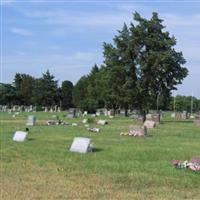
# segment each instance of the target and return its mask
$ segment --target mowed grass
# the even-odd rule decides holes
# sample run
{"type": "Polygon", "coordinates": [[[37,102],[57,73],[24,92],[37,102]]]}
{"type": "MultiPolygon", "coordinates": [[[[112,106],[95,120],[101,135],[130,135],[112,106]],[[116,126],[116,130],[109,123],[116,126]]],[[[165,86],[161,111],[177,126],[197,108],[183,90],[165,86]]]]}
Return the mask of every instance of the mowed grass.
{"type": "Polygon", "coordinates": [[[9,114],[0,112],[1,120],[1,168],[0,177],[1,199],[10,200],[49,199],[148,199],[200,199],[200,173],[191,171],[186,169],[176,169],[169,163],[173,159],[188,160],[193,156],[200,155],[200,128],[190,120],[180,121],[175,121],[166,116],[162,123],[152,130],[149,130],[149,137],[145,138],[136,137],[120,136],[120,132],[127,131],[129,126],[136,123],[133,119],[122,117],[117,117],[113,119],[106,118],[110,124],[103,126],[91,125],[91,127],[101,127],[101,134],[89,133],[81,122],[83,118],[69,119],[63,117],[64,112],[56,113],[66,121],[79,123],[77,127],[67,126],[48,126],[44,125],[45,119],[51,119],[54,114],[38,112],[33,114],[37,117],[36,126],[30,128],[30,132],[28,138],[25,142],[19,143],[12,141],[13,133],[17,130],[25,130],[26,117],[31,113],[21,113],[14,118],[9,114]],[[68,150],[75,136],[91,137],[95,148],[94,152],[86,154],[73,153],[68,150]]]}

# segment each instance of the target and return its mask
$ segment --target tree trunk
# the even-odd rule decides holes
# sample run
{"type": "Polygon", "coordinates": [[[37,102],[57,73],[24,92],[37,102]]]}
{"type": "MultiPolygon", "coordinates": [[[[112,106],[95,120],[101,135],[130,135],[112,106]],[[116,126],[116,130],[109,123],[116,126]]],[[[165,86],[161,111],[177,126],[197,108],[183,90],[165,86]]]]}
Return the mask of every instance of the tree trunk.
{"type": "Polygon", "coordinates": [[[128,109],[125,109],[125,117],[128,117],[128,109]]]}
{"type": "Polygon", "coordinates": [[[142,112],[143,118],[143,122],[147,121],[146,120],[146,111],[144,109],[142,112]]]}

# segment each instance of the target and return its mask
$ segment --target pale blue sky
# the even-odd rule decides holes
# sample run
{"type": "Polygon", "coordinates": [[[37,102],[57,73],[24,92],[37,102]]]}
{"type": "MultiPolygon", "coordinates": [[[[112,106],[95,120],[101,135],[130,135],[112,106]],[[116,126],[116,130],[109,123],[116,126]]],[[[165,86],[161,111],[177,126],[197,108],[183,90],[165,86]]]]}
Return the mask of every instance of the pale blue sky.
{"type": "Polygon", "coordinates": [[[23,73],[27,73],[39,78],[48,68],[55,76],[58,81],[69,80],[75,83],[83,75],[89,72],[94,63],[101,64],[103,59],[102,54],[102,42],[112,42],[112,38],[122,26],[125,21],[128,25],[132,18],[132,12],[137,11],[142,15],[149,18],[152,12],[156,11],[163,20],[167,30],[177,38],[177,50],[181,50],[187,61],[186,66],[189,70],[189,75],[184,81],[175,94],[191,95],[192,93],[196,96],[200,98],[200,1],[148,1],[95,1],[89,0],[85,1],[81,0],[77,1],[39,1],[28,0],[24,1],[16,0],[8,0],[2,2],[1,8],[2,12],[2,77],[1,82],[11,83],[16,72],[23,73]]]}

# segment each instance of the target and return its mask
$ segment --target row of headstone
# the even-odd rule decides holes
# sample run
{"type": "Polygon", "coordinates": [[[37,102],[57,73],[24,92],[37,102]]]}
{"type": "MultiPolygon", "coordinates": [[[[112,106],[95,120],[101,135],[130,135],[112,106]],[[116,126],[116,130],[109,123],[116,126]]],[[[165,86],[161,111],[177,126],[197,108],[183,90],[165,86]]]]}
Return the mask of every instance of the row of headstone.
{"type": "Polygon", "coordinates": [[[59,106],[55,105],[56,106],[50,107],[47,106],[43,107],[45,113],[46,112],[61,112],[61,108],[59,106]]]}
{"type": "MultiPolygon", "coordinates": [[[[92,142],[91,144],[91,139],[89,138],[79,137],[75,137],[73,140],[72,145],[71,143],[70,151],[73,152],[84,153],[91,152],[93,147],[92,142]]],[[[14,141],[19,142],[23,142],[27,139],[28,133],[28,132],[21,131],[17,131],[14,133],[13,140],[14,141]]]]}
{"type": "Polygon", "coordinates": [[[12,106],[9,108],[8,106],[4,105],[0,105],[0,112],[10,112],[8,113],[17,112],[36,112],[37,107],[35,106],[29,105],[31,106],[26,106],[22,105],[20,106],[16,105],[12,106]]]}
{"type": "Polygon", "coordinates": [[[192,115],[186,111],[182,111],[184,112],[180,112],[172,113],[171,116],[172,118],[183,119],[185,120],[190,118],[192,115]]]}

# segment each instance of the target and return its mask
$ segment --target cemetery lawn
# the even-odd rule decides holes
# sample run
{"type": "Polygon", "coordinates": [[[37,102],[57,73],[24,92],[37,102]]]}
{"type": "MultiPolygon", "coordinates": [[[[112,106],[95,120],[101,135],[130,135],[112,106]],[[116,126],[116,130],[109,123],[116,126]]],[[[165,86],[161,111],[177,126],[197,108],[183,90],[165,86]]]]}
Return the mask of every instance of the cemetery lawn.
{"type": "MultiPolygon", "coordinates": [[[[13,133],[17,130],[24,130],[26,119],[29,113],[21,113],[14,118],[7,113],[0,113],[1,121],[1,163],[0,178],[1,200],[19,200],[46,199],[50,200],[65,199],[121,199],[119,200],[128,199],[150,199],[154,200],[159,199],[200,199],[200,173],[184,169],[177,169],[170,165],[171,159],[188,160],[193,156],[200,155],[200,129],[191,120],[180,121],[176,121],[166,116],[162,123],[155,128],[149,131],[149,137],[145,138],[122,136],[118,135],[123,131],[127,131],[130,125],[135,123],[131,118],[119,117],[112,119],[107,118],[109,124],[104,126],[91,125],[91,127],[102,127],[100,134],[89,133],[81,122],[83,118],[67,119],[64,121],[80,123],[78,127],[66,126],[48,126],[44,125],[46,119],[52,119],[52,113],[46,113],[38,112],[33,114],[36,116],[36,126],[30,128],[30,132],[26,141],[21,143],[13,142],[12,139],[13,133]],[[93,153],[83,154],[73,153],[68,150],[75,136],[91,137],[95,148],[93,153]]],[[[64,112],[58,114],[63,118],[64,112]]]]}

